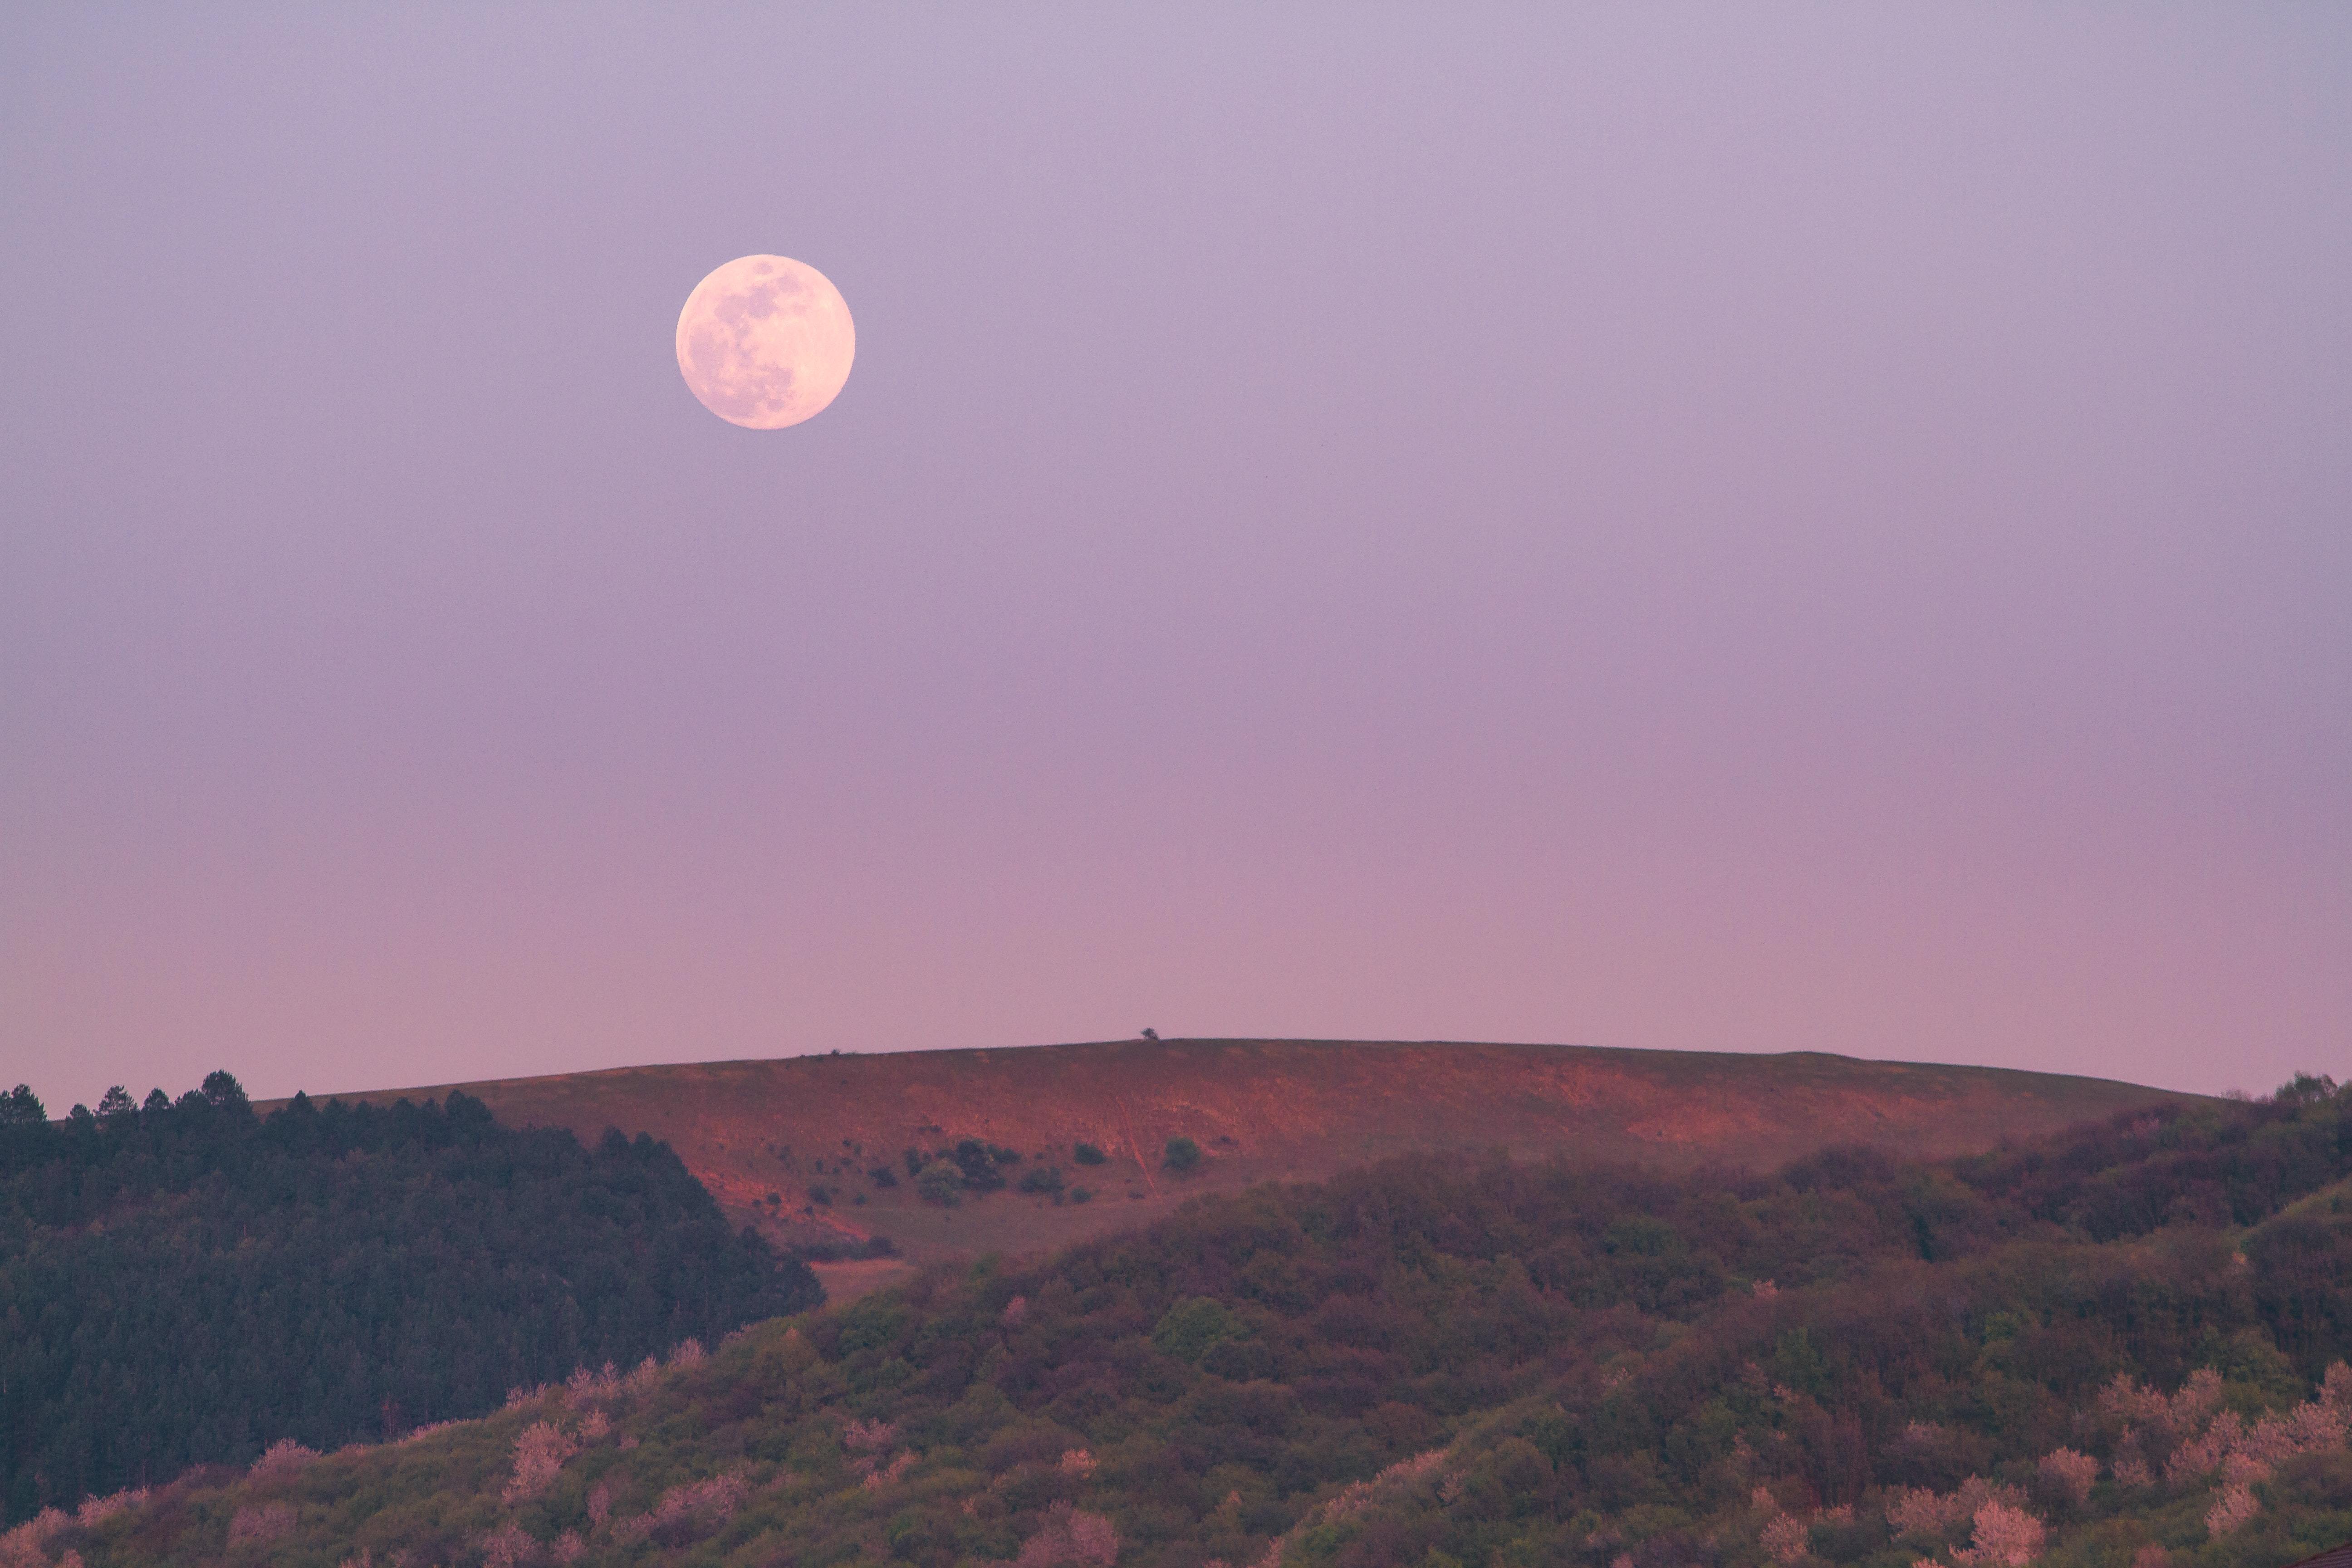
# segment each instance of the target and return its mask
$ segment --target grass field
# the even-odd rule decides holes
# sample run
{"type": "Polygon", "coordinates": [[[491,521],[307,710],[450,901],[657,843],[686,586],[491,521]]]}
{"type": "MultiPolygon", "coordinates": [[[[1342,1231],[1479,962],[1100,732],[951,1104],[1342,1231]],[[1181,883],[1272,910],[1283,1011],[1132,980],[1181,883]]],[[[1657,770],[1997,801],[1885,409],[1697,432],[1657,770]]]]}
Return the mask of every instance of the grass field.
{"type": "MultiPolygon", "coordinates": [[[[1712,1163],[1767,1168],[1834,1142],[1864,1142],[1933,1159],[2179,1096],[2111,1080],[1990,1068],[1869,1061],[1816,1053],[1769,1056],[1492,1044],[1172,1039],[737,1061],[342,1093],[345,1099],[425,1098],[463,1087],[510,1123],[564,1126],[591,1140],[609,1126],[666,1139],[732,1215],[785,1240],[888,1235],[910,1261],[982,1252],[1034,1253],[1160,1216],[1198,1192],[1232,1191],[1259,1181],[1314,1179],[1412,1149],[1505,1149],[1516,1156],[1631,1160],[1679,1170],[1712,1163]],[[920,1201],[907,1176],[903,1151],[941,1149],[967,1137],[1020,1153],[1008,1179],[1045,1164],[1094,1194],[1085,1204],[1001,1190],[947,1209],[920,1201]],[[1192,1138],[1205,1156],[1192,1175],[1177,1177],[1161,1165],[1169,1138],[1192,1138]],[[1106,1152],[1103,1165],[1075,1164],[1073,1148],[1083,1142],[1106,1152]],[[880,1186],[866,1173],[888,1167],[898,1184],[880,1186]]],[[[888,1265],[830,1268],[828,1287],[851,1297],[894,1275],[888,1265]]]]}

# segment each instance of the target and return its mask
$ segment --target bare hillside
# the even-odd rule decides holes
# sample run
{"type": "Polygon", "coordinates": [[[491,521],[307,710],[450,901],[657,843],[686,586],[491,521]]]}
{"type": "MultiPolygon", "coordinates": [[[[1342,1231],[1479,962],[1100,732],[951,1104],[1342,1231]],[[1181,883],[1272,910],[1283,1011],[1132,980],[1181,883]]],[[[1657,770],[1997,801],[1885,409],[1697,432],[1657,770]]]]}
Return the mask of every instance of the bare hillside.
{"type": "MultiPolygon", "coordinates": [[[[2178,1096],[2116,1081],[1988,1068],[1867,1061],[1812,1053],[1765,1056],[1512,1045],[1172,1039],[667,1066],[367,1092],[344,1098],[420,1098],[463,1087],[511,1123],[566,1126],[590,1140],[610,1126],[666,1139],[732,1214],[798,1239],[820,1226],[847,1237],[887,1234],[911,1261],[967,1251],[1030,1252],[1156,1216],[1192,1194],[1276,1179],[1311,1179],[1404,1151],[1433,1148],[1634,1160],[1677,1169],[1711,1162],[1767,1167],[1834,1142],[1863,1141],[1928,1158],[1960,1152],[2178,1096]],[[1000,1190],[948,1209],[920,1201],[907,1175],[903,1152],[942,1150],[969,1137],[1022,1155],[1002,1171],[1013,1182],[1043,1163],[1094,1194],[1087,1203],[1000,1190]],[[1206,1156],[1194,1174],[1179,1178],[1161,1167],[1168,1139],[1191,1137],[1206,1156]],[[1082,1142],[1106,1152],[1106,1164],[1081,1167],[1071,1157],[1082,1142]],[[896,1186],[871,1178],[875,1167],[892,1170],[896,1186]]],[[[855,1265],[832,1271],[837,1293],[853,1293],[890,1270],[855,1265]]]]}

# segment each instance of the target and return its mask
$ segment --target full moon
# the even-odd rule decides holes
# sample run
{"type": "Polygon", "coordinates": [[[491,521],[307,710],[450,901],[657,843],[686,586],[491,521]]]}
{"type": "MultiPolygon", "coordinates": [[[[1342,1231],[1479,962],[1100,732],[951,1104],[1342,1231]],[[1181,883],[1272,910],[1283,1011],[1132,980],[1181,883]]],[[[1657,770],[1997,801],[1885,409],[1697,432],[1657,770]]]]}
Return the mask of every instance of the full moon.
{"type": "Polygon", "coordinates": [[[730,261],[711,271],[690,293],[677,325],[676,350],[681,374],[695,396],[714,414],[740,426],[772,430],[798,424],[823,411],[835,397],[850,374],[855,346],[854,325],[845,300],[828,278],[803,262],[774,255],[751,255],[730,261]]]}

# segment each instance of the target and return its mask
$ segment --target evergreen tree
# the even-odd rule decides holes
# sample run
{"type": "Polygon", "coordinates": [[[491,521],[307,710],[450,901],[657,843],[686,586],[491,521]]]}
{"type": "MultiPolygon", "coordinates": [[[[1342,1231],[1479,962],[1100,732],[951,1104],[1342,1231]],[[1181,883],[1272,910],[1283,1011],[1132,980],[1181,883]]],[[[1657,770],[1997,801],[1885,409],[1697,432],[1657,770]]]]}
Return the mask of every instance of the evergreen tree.
{"type": "Polygon", "coordinates": [[[138,1108],[121,1087],[61,1125],[49,1123],[28,1087],[0,1099],[0,1521],[168,1477],[195,1463],[247,1463],[270,1442],[289,1437],[318,1449],[497,1407],[509,1387],[558,1379],[582,1364],[631,1363],[689,1337],[712,1340],[751,1320],[812,1307],[823,1295],[804,1263],[780,1260],[750,1231],[737,1234],[667,1144],[610,1131],[590,1151],[564,1131],[505,1129],[470,1096],[388,1107],[297,1100],[259,1120],[234,1076],[217,1071],[174,1103],[157,1089],[138,1108]]]}

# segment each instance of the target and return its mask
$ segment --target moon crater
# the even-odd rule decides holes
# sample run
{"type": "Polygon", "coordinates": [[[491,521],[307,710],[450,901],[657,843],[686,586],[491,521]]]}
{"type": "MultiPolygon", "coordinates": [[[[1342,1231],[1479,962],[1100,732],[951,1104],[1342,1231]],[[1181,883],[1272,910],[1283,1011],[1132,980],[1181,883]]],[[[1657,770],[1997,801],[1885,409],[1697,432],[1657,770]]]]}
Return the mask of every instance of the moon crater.
{"type": "Polygon", "coordinates": [[[711,412],[737,426],[758,429],[782,428],[805,421],[828,406],[846,381],[854,357],[855,333],[850,312],[840,292],[824,274],[800,261],[780,256],[756,255],[738,258],[713,270],[692,290],[677,321],[676,343],[679,369],[690,391],[711,412]]]}

